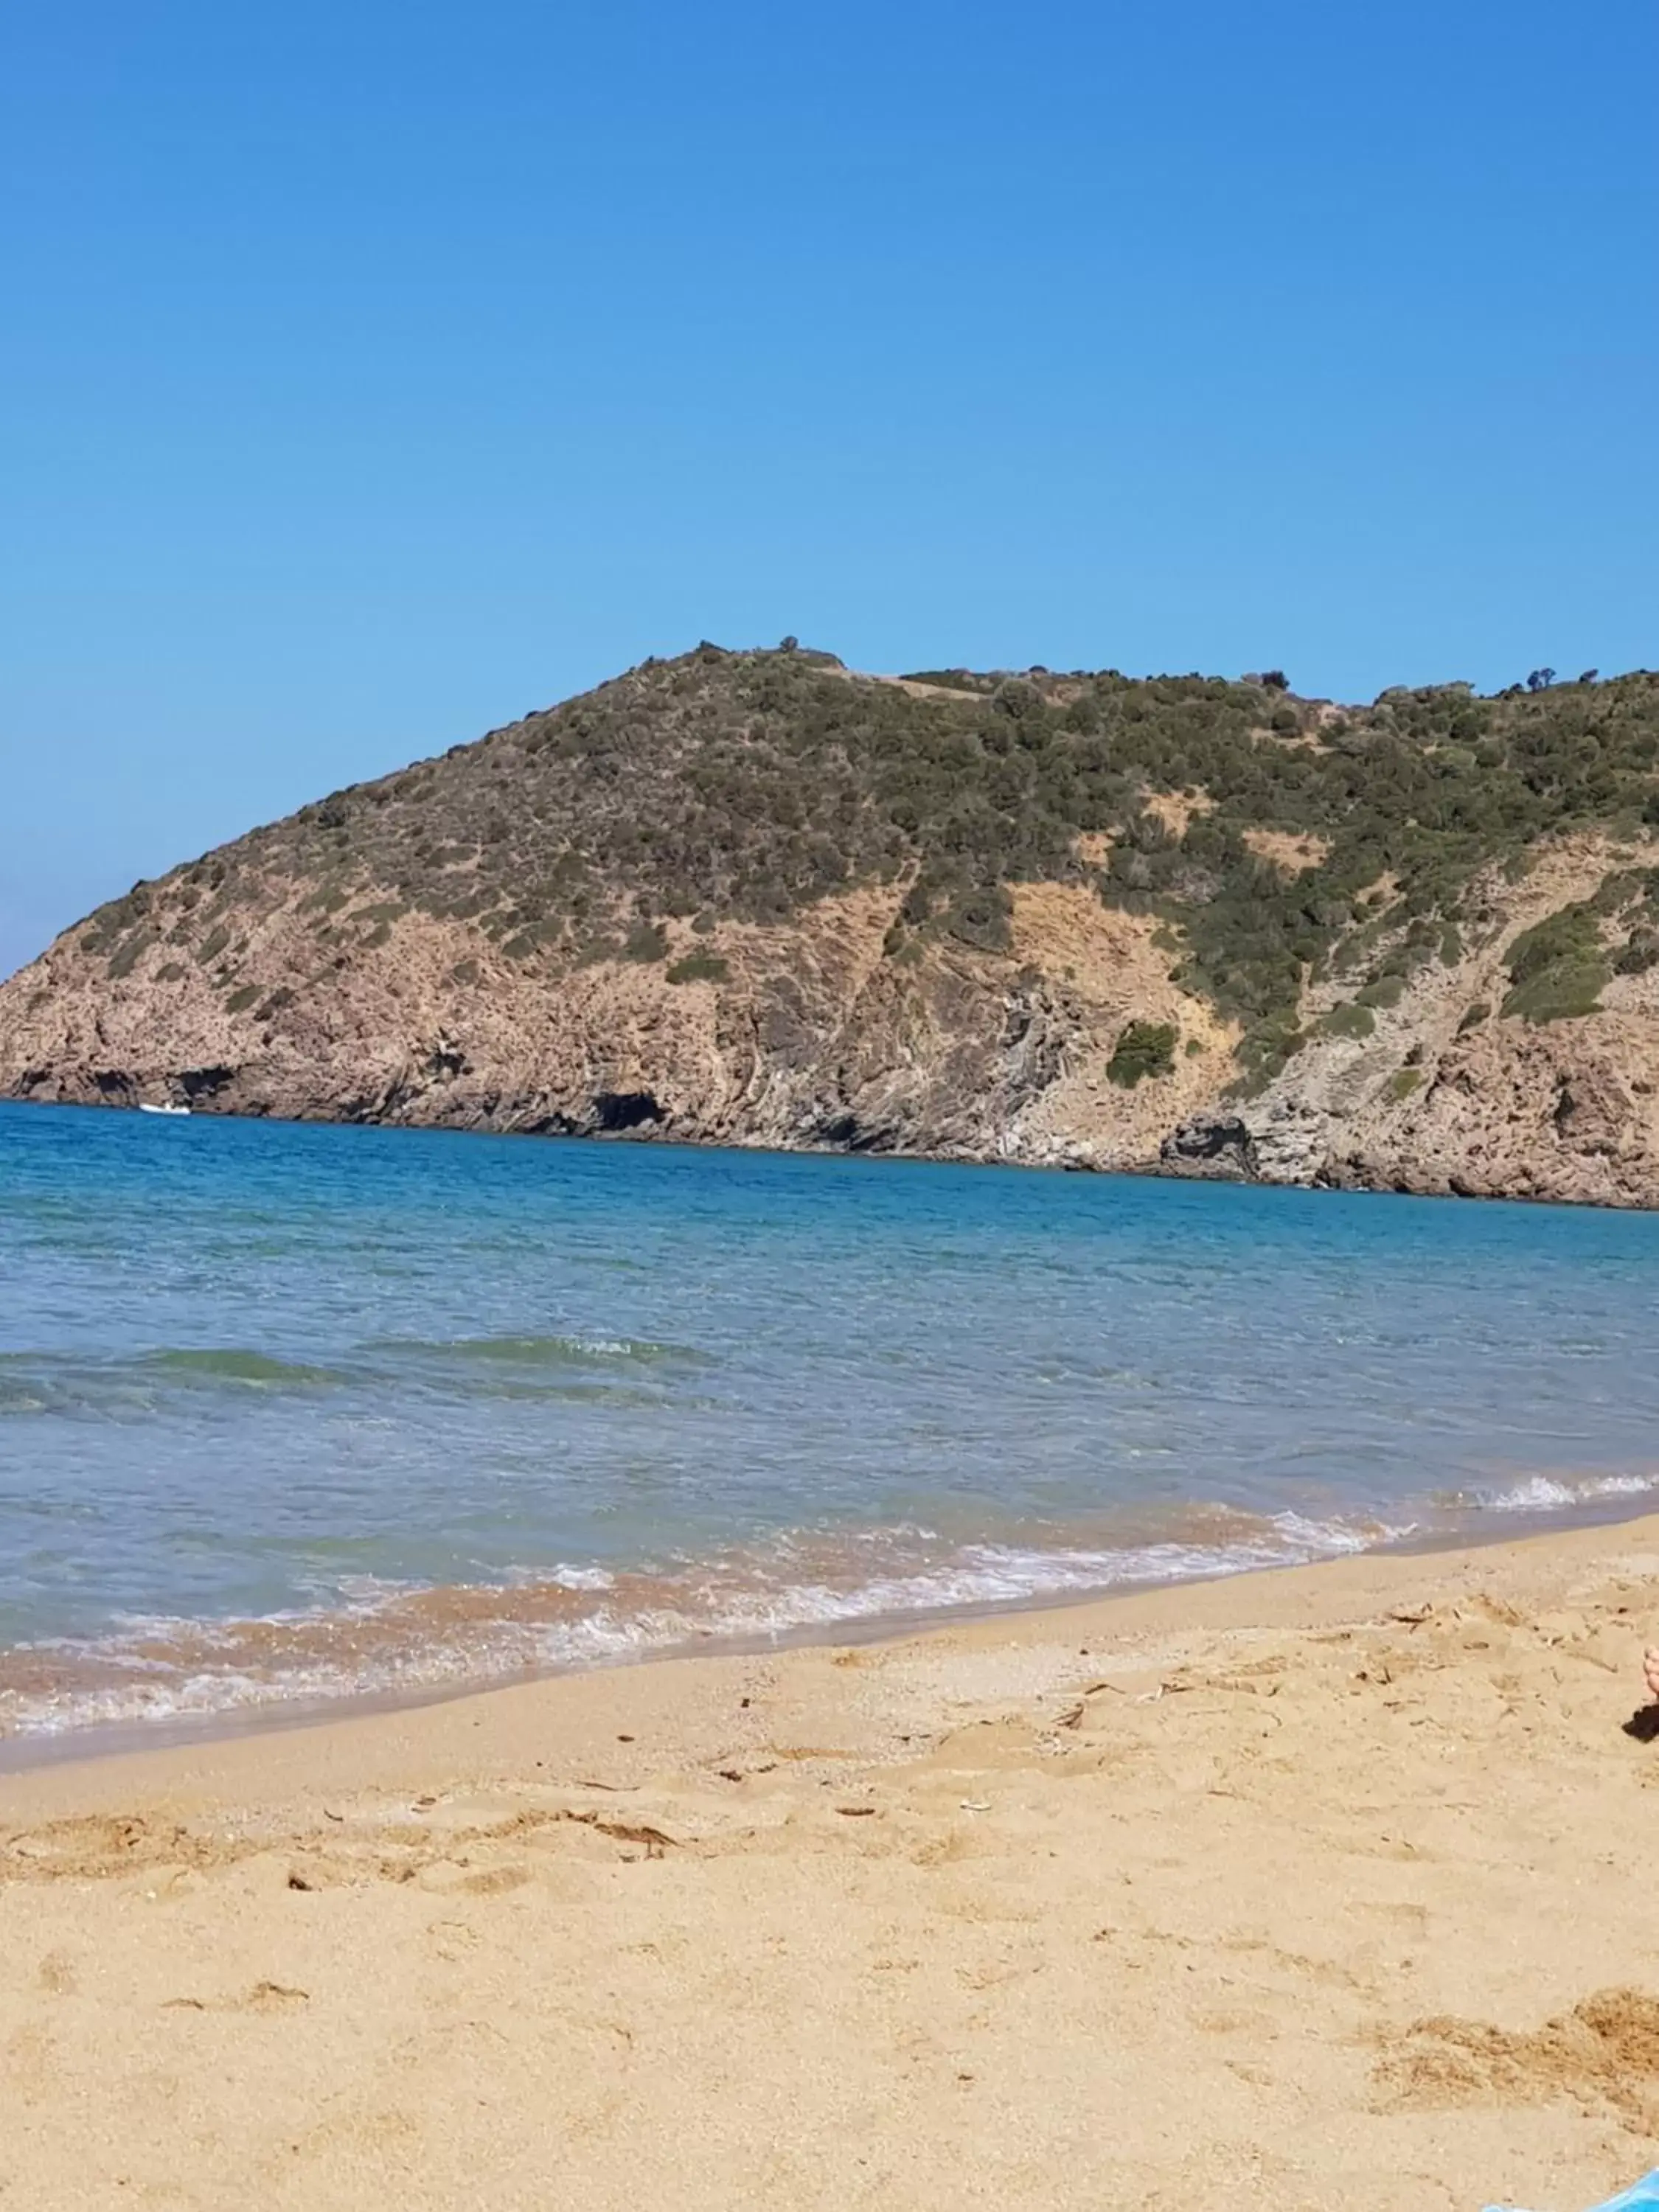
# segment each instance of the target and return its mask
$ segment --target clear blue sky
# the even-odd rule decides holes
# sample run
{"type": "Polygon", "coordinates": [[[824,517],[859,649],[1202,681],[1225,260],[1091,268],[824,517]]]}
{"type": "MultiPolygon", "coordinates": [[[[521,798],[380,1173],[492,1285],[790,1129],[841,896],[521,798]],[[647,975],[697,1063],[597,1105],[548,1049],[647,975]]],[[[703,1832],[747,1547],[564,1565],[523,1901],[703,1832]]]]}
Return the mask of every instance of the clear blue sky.
{"type": "Polygon", "coordinates": [[[1368,697],[1387,683],[1659,664],[1658,13],[1652,2],[1193,0],[838,0],[834,7],[656,0],[291,0],[261,7],[211,0],[36,0],[0,28],[0,969],[100,899],[281,811],[552,701],[650,653],[799,635],[878,670],[950,662],[1224,671],[1283,665],[1299,689],[1368,697]]]}

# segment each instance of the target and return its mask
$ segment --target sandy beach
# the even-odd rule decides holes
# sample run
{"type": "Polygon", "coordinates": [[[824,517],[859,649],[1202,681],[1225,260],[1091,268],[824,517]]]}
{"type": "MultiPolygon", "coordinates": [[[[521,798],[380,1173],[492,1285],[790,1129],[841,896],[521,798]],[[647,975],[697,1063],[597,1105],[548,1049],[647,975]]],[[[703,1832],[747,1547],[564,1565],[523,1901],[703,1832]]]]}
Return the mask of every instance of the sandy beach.
{"type": "Polygon", "coordinates": [[[0,2202],[40,2212],[111,2207],[738,2207],[1227,2208],[1233,2212],[1473,2212],[1493,2199],[1575,2212],[1652,2164],[1659,2115],[1659,1907],[1654,1880],[1659,1750],[1630,1734],[1644,1633],[1659,1625],[1659,1519],[1462,1553],[1362,1559],[959,1626],[879,1645],[659,1662],[283,1732],[37,1769],[0,1778],[0,2202]]]}

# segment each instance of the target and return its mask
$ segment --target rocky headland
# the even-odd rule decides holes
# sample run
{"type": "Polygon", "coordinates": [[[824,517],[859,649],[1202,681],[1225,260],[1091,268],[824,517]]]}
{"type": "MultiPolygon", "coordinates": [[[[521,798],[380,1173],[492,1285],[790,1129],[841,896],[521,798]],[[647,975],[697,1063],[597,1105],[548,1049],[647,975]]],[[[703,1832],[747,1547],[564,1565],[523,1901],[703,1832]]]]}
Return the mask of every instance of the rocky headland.
{"type": "Polygon", "coordinates": [[[1650,1205],[1659,1197],[1659,677],[1542,681],[1486,698],[1461,685],[1389,692],[1364,708],[1295,697],[1280,680],[949,671],[870,678],[789,642],[771,653],[697,648],[260,829],[100,908],[0,988],[0,1096],[38,1100],[793,1148],[811,1146],[1318,1184],[1650,1205]]]}

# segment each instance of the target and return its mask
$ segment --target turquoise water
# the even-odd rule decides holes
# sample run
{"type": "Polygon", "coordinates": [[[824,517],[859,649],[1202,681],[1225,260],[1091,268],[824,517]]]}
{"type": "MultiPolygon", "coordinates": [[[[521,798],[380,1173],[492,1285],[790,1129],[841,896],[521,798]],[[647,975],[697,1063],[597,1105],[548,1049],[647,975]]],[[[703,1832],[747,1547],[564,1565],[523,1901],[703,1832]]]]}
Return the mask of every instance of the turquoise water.
{"type": "Polygon", "coordinates": [[[0,1106],[0,1732],[479,1680],[724,1635],[766,1633],[1322,1556],[1415,1533],[1516,1527],[1525,1514],[1600,1510],[1659,1481],[1659,1217],[878,1162],[0,1106]]]}

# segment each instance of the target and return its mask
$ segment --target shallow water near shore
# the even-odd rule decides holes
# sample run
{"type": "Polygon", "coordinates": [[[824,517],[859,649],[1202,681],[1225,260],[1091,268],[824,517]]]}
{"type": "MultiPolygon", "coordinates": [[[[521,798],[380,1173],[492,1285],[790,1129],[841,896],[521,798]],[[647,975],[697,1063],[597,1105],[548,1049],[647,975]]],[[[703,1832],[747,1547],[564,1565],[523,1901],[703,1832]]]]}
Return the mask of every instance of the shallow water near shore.
{"type": "Polygon", "coordinates": [[[1638,1510],[1659,1480],[1659,1217],[882,1162],[0,1106],[0,1733],[28,1735],[352,1696],[423,1693],[707,1641],[811,1632],[1316,1559],[1390,1542],[1507,1533],[1538,1518],[1638,1510]]]}

